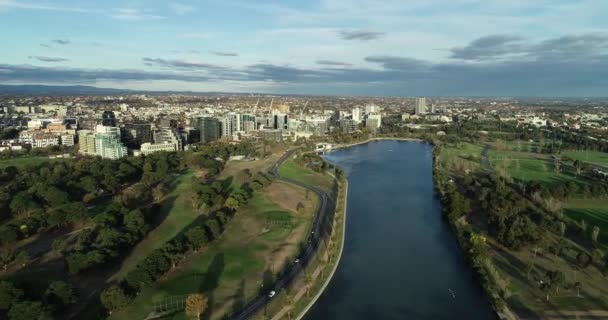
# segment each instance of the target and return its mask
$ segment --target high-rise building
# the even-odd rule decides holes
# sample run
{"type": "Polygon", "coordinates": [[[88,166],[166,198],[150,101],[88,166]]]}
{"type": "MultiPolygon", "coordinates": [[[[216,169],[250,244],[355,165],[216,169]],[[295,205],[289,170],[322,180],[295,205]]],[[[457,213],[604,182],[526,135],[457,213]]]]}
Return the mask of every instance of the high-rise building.
{"type": "Polygon", "coordinates": [[[104,111],[102,115],[102,125],[108,127],[116,127],[116,121],[114,112],[110,111],[104,111]]]}
{"type": "Polygon", "coordinates": [[[175,146],[173,151],[177,151],[182,150],[182,142],[181,138],[176,129],[170,128],[161,128],[161,129],[154,131],[154,144],[171,144],[175,146]]]}
{"type": "Polygon", "coordinates": [[[241,128],[240,126],[239,131],[242,131],[246,133],[257,129],[256,118],[254,115],[245,114],[241,114],[240,117],[240,122],[241,128]]]}
{"type": "Polygon", "coordinates": [[[211,117],[198,117],[195,121],[195,126],[200,132],[200,142],[205,143],[215,141],[219,139],[221,135],[221,130],[222,130],[220,122],[218,119],[211,117]]]}
{"type": "Polygon", "coordinates": [[[183,145],[181,136],[176,129],[167,127],[165,127],[158,130],[154,131],[153,137],[154,143],[147,142],[142,144],[140,150],[142,155],[148,155],[152,153],[159,152],[173,152],[182,150],[183,145]]]}
{"type": "Polygon", "coordinates": [[[381,115],[378,113],[374,113],[367,116],[365,124],[367,128],[373,131],[374,131],[381,127],[381,115]]]}
{"type": "Polygon", "coordinates": [[[379,111],[379,107],[375,105],[366,105],[365,109],[365,113],[368,114],[373,113],[377,113],[379,111]]]}
{"type": "Polygon", "coordinates": [[[422,115],[427,113],[426,98],[422,97],[416,99],[415,110],[415,114],[418,115],[422,115]]]}
{"type": "Polygon", "coordinates": [[[123,141],[129,148],[133,149],[137,149],[144,143],[149,143],[153,141],[151,125],[148,123],[126,123],[121,128],[121,137],[123,141]]]}
{"type": "Polygon", "coordinates": [[[231,117],[227,116],[224,117],[219,119],[219,120],[221,124],[221,136],[222,138],[231,137],[235,131],[233,126],[233,122],[231,117]]]}
{"type": "Polygon", "coordinates": [[[288,116],[287,114],[279,113],[273,113],[272,117],[273,119],[273,128],[275,129],[284,130],[288,129],[288,116]]]}
{"type": "Polygon", "coordinates": [[[340,122],[340,127],[343,133],[351,133],[357,130],[357,123],[352,119],[341,119],[340,122]]]}
{"type": "Polygon", "coordinates": [[[110,159],[114,160],[119,159],[127,155],[127,147],[121,143],[120,138],[120,130],[118,127],[114,127],[99,125],[96,127],[95,142],[95,149],[96,155],[100,156],[103,158],[110,159]]]}
{"type": "Polygon", "coordinates": [[[357,124],[361,122],[361,109],[358,107],[357,107],[352,110],[352,120],[356,122],[357,124]]]}
{"type": "Polygon", "coordinates": [[[187,131],[187,142],[188,144],[192,144],[201,142],[201,133],[199,129],[193,128],[189,128],[187,131]]]}
{"type": "Polygon", "coordinates": [[[95,133],[90,130],[78,130],[79,149],[79,153],[87,155],[96,156],[96,150],[95,133]]]}
{"type": "Polygon", "coordinates": [[[120,141],[120,136],[116,134],[112,133],[97,133],[95,136],[95,143],[96,155],[100,156],[106,159],[116,160],[125,157],[127,154],[127,148],[120,141]]]}

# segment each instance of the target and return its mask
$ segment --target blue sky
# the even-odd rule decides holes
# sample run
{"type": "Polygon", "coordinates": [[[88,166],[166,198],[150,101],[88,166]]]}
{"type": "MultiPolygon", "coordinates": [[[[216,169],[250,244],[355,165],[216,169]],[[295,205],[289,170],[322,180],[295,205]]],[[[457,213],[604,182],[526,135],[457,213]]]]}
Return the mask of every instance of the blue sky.
{"type": "Polygon", "coordinates": [[[347,0],[277,1],[227,0],[169,2],[150,0],[144,1],[0,0],[0,25],[2,45],[0,52],[0,83],[11,84],[31,83],[67,85],[77,84],[134,89],[256,92],[355,95],[597,96],[604,95],[608,79],[608,1],[602,0],[347,0]]]}

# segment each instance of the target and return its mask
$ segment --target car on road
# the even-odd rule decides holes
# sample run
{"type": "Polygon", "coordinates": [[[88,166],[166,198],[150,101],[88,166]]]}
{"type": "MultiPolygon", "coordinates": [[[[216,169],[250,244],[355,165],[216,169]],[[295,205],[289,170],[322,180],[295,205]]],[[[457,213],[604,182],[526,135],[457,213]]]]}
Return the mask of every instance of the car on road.
{"type": "Polygon", "coordinates": [[[271,298],[275,296],[276,292],[273,290],[269,292],[268,297],[271,298]]]}
{"type": "Polygon", "coordinates": [[[300,260],[299,259],[295,259],[294,263],[296,263],[296,264],[300,262],[300,260]]]}

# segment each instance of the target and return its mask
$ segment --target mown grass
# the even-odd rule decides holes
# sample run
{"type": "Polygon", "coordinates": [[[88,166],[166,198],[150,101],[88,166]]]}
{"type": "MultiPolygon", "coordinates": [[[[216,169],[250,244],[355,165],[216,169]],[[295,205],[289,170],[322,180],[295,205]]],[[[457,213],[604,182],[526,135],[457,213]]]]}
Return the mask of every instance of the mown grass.
{"type": "Polygon", "coordinates": [[[52,159],[48,157],[36,156],[32,156],[30,157],[21,157],[17,158],[5,159],[0,160],[0,168],[5,168],[10,166],[21,167],[33,166],[38,165],[49,162],[63,161],[67,159],[63,158],[54,158],[52,159]]]}
{"type": "Polygon", "coordinates": [[[575,181],[584,184],[584,180],[574,175],[571,168],[563,163],[559,174],[556,172],[554,164],[549,155],[525,152],[505,151],[501,151],[491,150],[489,157],[490,163],[494,169],[504,169],[513,179],[525,182],[537,182],[549,186],[571,181],[575,181]]]}
{"type": "Polygon", "coordinates": [[[279,174],[284,177],[295,180],[303,182],[307,184],[316,186],[324,189],[330,191],[333,189],[334,182],[331,176],[321,173],[316,172],[307,168],[305,168],[296,163],[293,159],[289,159],[282,163],[279,169],[279,174]]]}
{"type": "MultiPolygon", "coordinates": [[[[191,256],[173,271],[152,287],[146,289],[125,309],[112,315],[111,319],[143,319],[154,310],[155,303],[174,297],[186,295],[197,292],[203,292],[209,296],[209,319],[219,319],[232,312],[249,299],[257,295],[260,291],[265,273],[276,273],[281,269],[277,266],[286,261],[292,261],[298,250],[299,241],[303,241],[304,232],[297,233],[296,230],[305,230],[312,220],[312,214],[317,204],[317,199],[304,200],[304,191],[294,186],[279,182],[274,183],[282,183],[281,188],[291,188],[294,197],[300,197],[308,210],[300,214],[288,209],[278,206],[266,192],[256,192],[247,205],[239,209],[234,217],[228,224],[222,236],[200,252],[191,256]]],[[[182,311],[162,319],[187,319],[182,311]]]]}
{"type": "Polygon", "coordinates": [[[564,213],[573,220],[579,223],[584,219],[589,231],[595,226],[600,227],[600,233],[598,237],[598,242],[602,243],[604,246],[608,246],[608,199],[574,199],[567,202],[565,206],[564,213]]]}
{"type": "Polygon", "coordinates": [[[189,199],[189,193],[194,183],[196,183],[193,172],[190,171],[181,175],[174,180],[171,185],[171,191],[165,198],[161,204],[158,216],[165,217],[163,221],[153,230],[149,232],[146,236],[133,250],[129,257],[124,261],[120,270],[112,279],[121,279],[143,259],[153,251],[158,248],[162,247],[166,242],[172,239],[199,216],[193,209],[189,199]]]}
{"type": "Polygon", "coordinates": [[[577,151],[571,150],[563,153],[563,155],[578,161],[589,163],[594,165],[608,168],[608,153],[599,152],[591,151],[577,151]]]}

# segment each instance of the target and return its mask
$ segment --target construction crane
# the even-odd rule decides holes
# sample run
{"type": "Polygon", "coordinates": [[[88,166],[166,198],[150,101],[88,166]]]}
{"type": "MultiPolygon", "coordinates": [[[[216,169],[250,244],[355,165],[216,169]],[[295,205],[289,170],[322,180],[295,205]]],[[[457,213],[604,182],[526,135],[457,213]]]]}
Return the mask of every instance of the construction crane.
{"type": "Polygon", "coordinates": [[[255,117],[257,110],[258,106],[260,101],[259,97],[253,109],[253,114],[255,117]]]}
{"type": "Polygon", "coordinates": [[[309,102],[308,99],[305,103],[305,104],[300,113],[299,120],[304,120],[304,116],[303,114],[305,110],[306,109],[309,102]]]}

